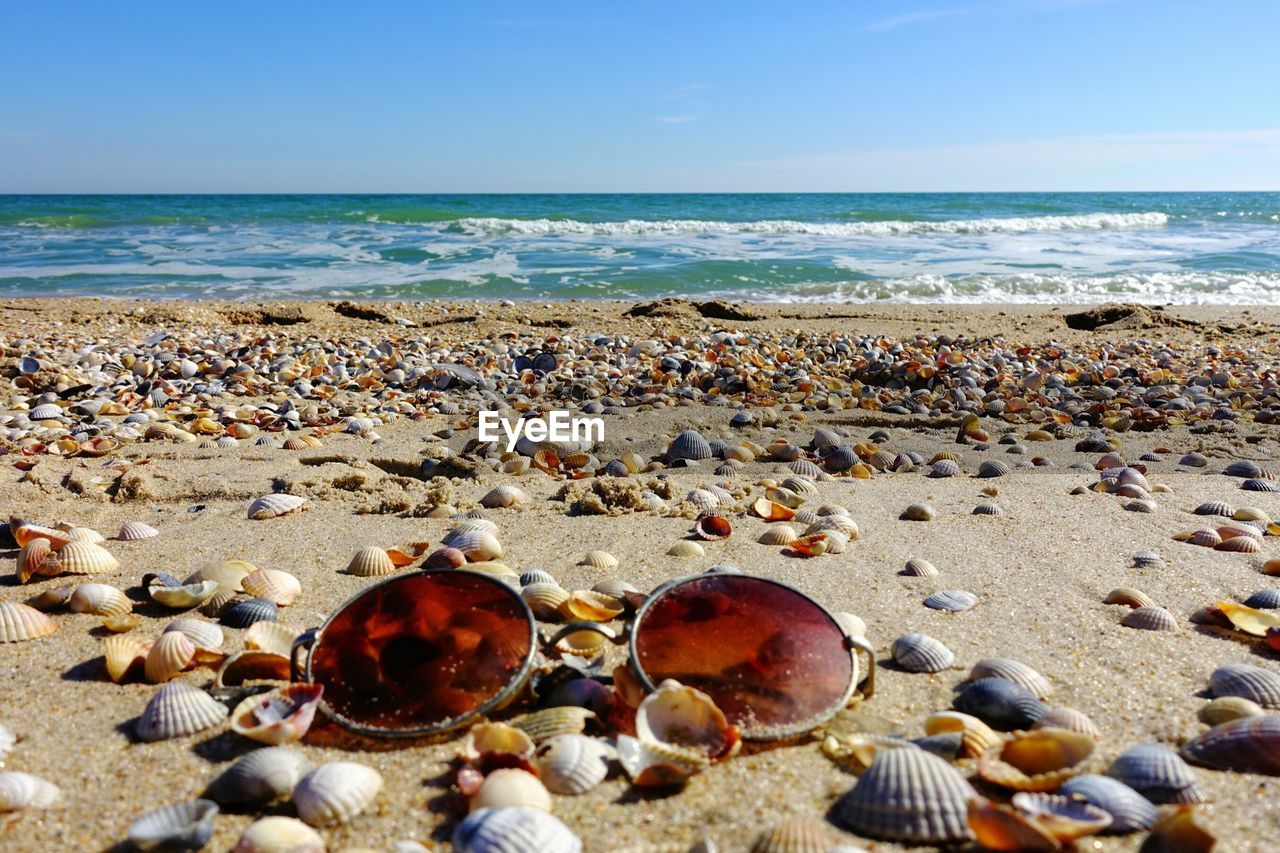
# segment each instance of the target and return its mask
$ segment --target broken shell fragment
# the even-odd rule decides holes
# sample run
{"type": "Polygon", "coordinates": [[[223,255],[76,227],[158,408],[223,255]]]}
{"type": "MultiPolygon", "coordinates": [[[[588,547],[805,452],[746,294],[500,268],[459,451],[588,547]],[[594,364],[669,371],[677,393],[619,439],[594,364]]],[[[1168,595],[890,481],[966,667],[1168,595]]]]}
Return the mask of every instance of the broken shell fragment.
{"type": "Polygon", "coordinates": [[[979,760],[979,774],[986,781],[1014,790],[1044,792],[1056,790],[1065,780],[1076,774],[1076,767],[1091,755],[1095,747],[1094,738],[1064,729],[1041,728],[1025,732],[1016,733],[1005,743],[990,748],[979,760]]]}
{"type": "Polygon", "coordinates": [[[128,827],[127,838],[134,848],[140,851],[166,851],[172,853],[183,851],[197,851],[204,847],[212,837],[215,817],[220,813],[217,804],[207,800],[198,799],[193,801],[161,807],[142,814],[128,827]]]}
{"type": "Polygon", "coordinates": [[[301,740],[311,726],[323,693],[323,686],[319,684],[296,683],[245,699],[231,712],[231,729],[238,734],[256,741],[276,746],[301,740]]]}

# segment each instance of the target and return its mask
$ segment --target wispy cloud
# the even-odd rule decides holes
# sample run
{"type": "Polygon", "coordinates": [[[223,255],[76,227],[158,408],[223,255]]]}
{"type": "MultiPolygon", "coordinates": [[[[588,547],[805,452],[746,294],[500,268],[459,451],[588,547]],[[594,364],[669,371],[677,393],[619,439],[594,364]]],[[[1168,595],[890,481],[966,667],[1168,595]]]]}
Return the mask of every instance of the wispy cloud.
{"type": "Polygon", "coordinates": [[[694,123],[698,120],[698,116],[684,115],[675,115],[671,116],[663,116],[658,119],[660,123],[671,125],[678,125],[694,123]]]}
{"type": "Polygon", "coordinates": [[[665,100],[677,100],[687,98],[710,88],[707,84],[701,83],[693,83],[674,88],[662,96],[665,100]]]}
{"type": "Polygon", "coordinates": [[[883,32],[914,24],[927,22],[968,13],[973,9],[965,7],[961,8],[921,11],[901,14],[880,20],[872,23],[863,28],[863,33],[870,33],[883,32]]]}

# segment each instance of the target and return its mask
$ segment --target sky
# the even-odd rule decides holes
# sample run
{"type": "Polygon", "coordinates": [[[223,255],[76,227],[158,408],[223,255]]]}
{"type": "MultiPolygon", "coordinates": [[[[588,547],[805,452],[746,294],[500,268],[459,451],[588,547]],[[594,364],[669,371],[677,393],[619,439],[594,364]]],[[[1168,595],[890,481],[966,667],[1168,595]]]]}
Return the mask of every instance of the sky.
{"type": "Polygon", "coordinates": [[[65,2],[5,3],[0,47],[0,192],[626,192],[1174,190],[1280,190],[1280,100],[1274,69],[1280,5],[1272,0],[996,0],[752,2],[537,3],[351,2],[65,2]]]}

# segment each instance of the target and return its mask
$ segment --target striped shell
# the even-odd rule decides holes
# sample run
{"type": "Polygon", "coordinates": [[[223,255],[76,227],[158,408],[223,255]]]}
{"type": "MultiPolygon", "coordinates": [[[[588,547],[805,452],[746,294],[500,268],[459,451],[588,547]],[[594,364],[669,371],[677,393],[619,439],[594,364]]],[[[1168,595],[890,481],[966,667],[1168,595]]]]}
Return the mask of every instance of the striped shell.
{"type": "Polygon", "coordinates": [[[307,499],[297,496],[280,493],[274,493],[257,498],[251,503],[248,509],[248,518],[252,520],[263,520],[284,515],[297,510],[304,505],[307,499]]]}
{"type": "Polygon", "coordinates": [[[1085,714],[1077,709],[1066,707],[1052,707],[1047,710],[1034,725],[1032,729],[1049,728],[1057,728],[1086,735],[1095,740],[1100,740],[1102,736],[1101,732],[1093,721],[1085,714]]]}
{"type": "Polygon", "coordinates": [[[978,661],[971,669],[965,681],[971,682],[990,677],[1003,678],[1014,682],[1024,687],[1040,699],[1046,699],[1052,692],[1052,686],[1046,678],[1033,668],[1017,660],[1004,658],[986,658],[978,661]]]}
{"type": "Polygon", "coordinates": [[[290,655],[293,642],[302,631],[295,626],[273,621],[258,621],[249,627],[243,637],[244,649],[249,650],[258,650],[285,657],[290,655]]]}
{"type": "Polygon", "coordinates": [[[390,557],[384,549],[374,546],[369,546],[360,549],[352,558],[347,567],[347,573],[359,577],[374,577],[388,575],[394,573],[396,568],[390,557]]]}
{"type": "Polygon", "coordinates": [[[383,786],[382,776],[375,769],[353,762],[333,762],[321,766],[310,772],[299,781],[293,793],[292,799],[300,818],[311,826],[347,823],[370,805],[383,786]]]}
{"type": "Polygon", "coordinates": [[[160,534],[157,529],[143,522],[137,521],[123,523],[116,538],[122,541],[137,541],[156,537],[160,534]]]}
{"type": "Polygon", "coordinates": [[[1184,745],[1181,751],[1182,757],[1195,764],[1220,770],[1271,775],[1280,775],[1280,713],[1235,719],[1215,726],[1184,745]]]}
{"type": "Polygon", "coordinates": [[[927,735],[936,735],[946,733],[961,733],[960,757],[975,758],[1003,741],[1003,737],[981,720],[969,714],[955,711],[942,711],[930,715],[925,721],[924,726],[927,735]]]}
{"type": "Polygon", "coordinates": [[[705,550],[700,543],[688,540],[679,540],[666,551],[666,555],[680,558],[699,557],[705,556],[705,550]]]}
{"type": "Polygon", "coordinates": [[[817,821],[803,816],[795,815],[785,819],[762,832],[755,840],[750,849],[750,853],[827,853],[834,848],[833,842],[823,825],[817,821]]]}
{"type": "Polygon", "coordinates": [[[903,668],[910,672],[921,673],[934,673],[949,668],[955,661],[955,655],[944,644],[930,636],[918,632],[898,637],[892,644],[891,653],[895,661],[903,668]]]}
{"type": "Polygon", "coordinates": [[[1127,627],[1143,630],[1158,631],[1173,631],[1178,629],[1178,622],[1171,612],[1162,607],[1154,606],[1144,606],[1135,608],[1124,615],[1121,620],[1121,624],[1127,627]]]}
{"type": "Polygon", "coordinates": [[[1004,511],[1000,505],[993,502],[985,502],[977,505],[972,512],[973,515],[978,515],[999,516],[1003,515],[1004,511]]]}
{"type": "Polygon", "coordinates": [[[1158,552],[1151,550],[1138,551],[1133,556],[1133,563],[1135,568],[1152,568],[1157,569],[1165,567],[1165,562],[1158,552]]]}
{"type": "Polygon", "coordinates": [[[537,744],[561,734],[578,734],[583,732],[588,721],[596,718],[595,713],[585,708],[574,706],[556,706],[528,713],[512,721],[512,725],[528,734],[537,744]]]}
{"type": "Polygon", "coordinates": [[[969,683],[953,702],[955,709],[979,718],[996,730],[1008,731],[1029,729],[1042,717],[1047,710],[1034,693],[1018,683],[1001,678],[988,677],[969,683]]]}
{"type": "Polygon", "coordinates": [[[1266,709],[1275,710],[1280,709],[1280,675],[1270,670],[1250,664],[1227,664],[1214,670],[1209,679],[1209,690],[1214,697],[1235,696],[1251,700],[1266,709]]]}
{"type": "Polygon", "coordinates": [[[449,547],[460,551],[469,561],[478,562],[498,559],[503,556],[504,550],[496,533],[486,529],[470,527],[464,529],[460,527],[454,529],[443,541],[449,547]]]}
{"type": "Polygon", "coordinates": [[[1001,460],[989,460],[982,462],[979,468],[977,476],[981,478],[992,478],[1006,476],[1011,472],[1010,466],[1001,460]]]}
{"type": "Polygon", "coordinates": [[[110,572],[119,568],[119,562],[103,547],[94,543],[73,540],[58,550],[58,560],[63,572],[75,574],[96,574],[110,572]]]}
{"type": "Polygon", "coordinates": [[[1154,500],[1142,499],[1126,502],[1123,507],[1126,511],[1142,513],[1155,513],[1158,509],[1158,505],[1154,500]]]}
{"type": "Polygon", "coordinates": [[[1259,553],[1263,550],[1260,541],[1250,536],[1237,536],[1225,539],[1213,546],[1216,551],[1238,553],[1259,553]]]}
{"type": "Polygon", "coordinates": [[[1127,785],[1152,802],[1157,804],[1180,803],[1193,804],[1204,800],[1197,787],[1194,771],[1170,748],[1160,744],[1149,743],[1131,747],[1114,760],[1105,774],[1127,785]]]}
{"type": "Polygon", "coordinates": [[[526,585],[521,590],[521,596],[529,606],[536,618],[544,620],[553,620],[559,618],[561,614],[561,609],[568,601],[570,593],[555,583],[538,582],[526,585]]]}
{"type": "Polygon", "coordinates": [[[509,485],[502,485],[494,488],[484,495],[479,501],[480,505],[489,508],[506,508],[527,503],[531,500],[527,494],[517,487],[509,485]]]}
{"type": "Polygon", "coordinates": [[[240,837],[232,853],[324,853],[327,849],[323,838],[310,827],[295,818],[280,816],[272,816],[259,819],[246,828],[240,837]]]}
{"type": "Polygon", "coordinates": [[[1203,529],[1199,529],[1190,533],[1186,541],[1196,546],[1213,548],[1222,543],[1221,537],[1215,530],[1203,529]]]}
{"type": "Polygon", "coordinates": [[[923,843],[938,843],[967,840],[973,837],[967,821],[967,802],[977,794],[965,778],[943,759],[916,748],[882,750],[848,793],[836,804],[835,809],[841,823],[860,835],[890,840],[923,843]]]}
{"type": "Polygon", "coordinates": [[[1062,795],[1079,798],[1111,815],[1113,821],[1107,829],[1108,833],[1125,834],[1147,829],[1153,825],[1158,815],[1156,807],[1142,795],[1122,782],[1107,776],[1095,775],[1082,775],[1066,781],[1059,790],[1062,795]]]}
{"type": "Polygon", "coordinates": [[[1230,518],[1234,515],[1235,509],[1230,504],[1220,501],[1211,501],[1200,504],[1193,510],[1193,514],[1200,515],[1221,516],[1230,518]]]}
{"type": "Polygon", "coordinates": [[[576,795],[588,792],[607,777],[611,751],[600,741],[580,734],[562,734],[543,742],[537,749],[536,758],[541,778],[547,789],[553,793],[565,795],[576,795]]]}
{"type": "Polygon", "coordinates": [[[801,535],[806,536],[829,531],[838,531],[851,540],[859,539],[860,531],[856,522],[846,514],[838,513],[825,515],[821,515],[805,529],[801,535]]]}
{"type": "Polygon", "coordinates": [[[279,606],[287,606],[295,601],[301,593],[302,587],[297,577],[285,571],[274,569],[259,569],[244,577],[242,584],[245,592],[256,598],[270,601],[279,606]]]}
{"type": "Polygon", "coordinates": [[[582,853],[582,842],[560,821],[548,813],[534,809],[508,807],[504,808],[484,808],[474,811],[455,828],[452,837],[452,844],[456,853],[529,853],[534,850],[540,853],[582,853]]]}
{"type": "Polygon", "coordinates": [[[963,590],[943,590],[932,594],[924,599],[924,605],[932,609],[950,612],[962,612],[973,608],[978,602],[978,597],[973,593],[963,590]]]}
{"type": "Polygon", "coordinates": [[[958,476],[962,473],[962,469],[957,461],[950,459],[941,459],[931,464],[928,476],[935,478],[946,478],[958,476]]]}
{"type": "Polygon", "coordinates": [[[928,577],[937,576],[939,573],[938,569],[929,561],[919,558],[912,558],[907,561],[901,574],[905,576],[922,577],[928,577]]]}
{"type": "Polygon", "coordinates": [[[238,602],[228,607],[220,614],[220,619],[224,625],[234,628],[247,628],[259,621],[275,621],[278,617],[277,605],[273,602],[259,598],[254,598],[238,602]]]}
{"type": "Polygon", "coordinates": [[[1240,488],[1247,491],[1271,493],[1280,492],[1280,482],[1270,479],[1252,478],[1243,480],[1240,488]]]}
{"type": "Polygon", "coordinates": [[[613,569],[619,567],[619,561],[617,557],[605,551],[599,550],[594,550],[586,553],[578,564],[595,568],[606,569],[613,569]]]}
{"type": "Polygon", "coordinates": [[[840,445],[832,449],[823,459],[823,466],[828,472],[837,473],[847,471],[854,467],[859,461],[856,451],[850,445],[840,445]]]}
{"type": "Polygon", "coordinates": [[[219,812],[218,806],[210,801],[201,799],[162,807],[145,812],[132,822],[127,832],[127,838],[134,848],[140,851],[196,851],[204,847],[211,838],[214,830],[214,821],[219,812]]]}
{"type": "Polygon", "coordinates": [[[105,638],[103,644],[104,658],[108,674],[112,681],[117,683],[121,682],[136,665],[144,661],[151,647],[151,643],[138,637],[130,635],[114,635],[105,638]]]}
{"type": "Polygon", "coordinates": [[[135,731],[139,739],[145,741],[156,741],[186,736],[205,730],[221,723],[228,713],[227,708],[204,691],[181,682],[171,682],[161,687],[148,703],[136,725],[135,731]]]}
{"type": "Polygon", "coordinates": [[[13,602],[0,602],[0,643],[21,642],[45,636],[57,630],[57,623],[39,610],[24,604],[13,602]]]}
{"type": "Polygon", "coordinates": [[[131,612],[133,604],[123,591],[111,585],[96,583],[86,583],[77,586],[68,601],[69,609],[73,612],[102,616],[116,616],[131,612]]]}
{"type": "Polygon", "coordinates": [[[20,550],[16,560],[16,574],[20,583],[26,583],[35,576],[55,576],[61,573],[60,561],[49,540],[42,537],[37,537],[27,542],[20,550]]]}
{"type": "Polygon", "coordinates": [[[1121,605],[1133,608],[1156,607],[1156,601],[1142,591],[1128,587],[1118,587],[1110,591],[1104,600],[1105,604],[1121,605]]]}
{"type": "Polygon", "coordinates": [[[301,750],[285,746],[276,746],[252,751],[239,759],[213,780],[203,795],[222,804],[249,805],[260,806],[291,796],[296,785],[311,768],[310,762],[301,750]]]}
{"type": "Polygon", "coordinates": [[[793,527],[783,524],[772,524],[764,531],[756,541],[762,544],[781,547],[789,545],[800,536],[793,527]]]}
{"type": "Polygon", "coordinates": [[[668,445],[667,456],[669,460],[685,459],[699,461],[712,458],[713,454],[711,446],[701,434],[693,430],[684,430],[668,445]]]}
{"type": "Polygon", "coordinates": [[[37,776],[20,772],[7,771],[0,773],[0,813],[12,812],[27,809],[46,809],[51,807],[60,799],[61,791],[57,786],[37,776]]]}
{"type": "Polygon", "coordinates": [[[195,658],[196,646],[183,632],[177,631],[162,634],[152,645],[147,654],[144,666],[144,675],[148,682],[159,683],[170,680],[189,666],[195,658]]]}
{"type": "Polygon", "coordinates": [[[1280,588],[1267,588],[1252,593],[1243,603],[1247,606],[1259,609],[1265,609],[1269,610],[1280,609],[1280,588]]]}
{"type": "Polygon", "coordinates": [[[198,648],[215,651],[220,648],[224,640],[223,630],[215,623],[192,618],[180,618],[172,621],[164,628],[164,633],[181,632],[198,648]]]}
{"type": "Polygon", "coordinates": [[[797,459],[790,462],[785,466],[788,470],[797,475],[810,478],[817,478],[823,475],[822,469],[808,459],[797,459]]]}

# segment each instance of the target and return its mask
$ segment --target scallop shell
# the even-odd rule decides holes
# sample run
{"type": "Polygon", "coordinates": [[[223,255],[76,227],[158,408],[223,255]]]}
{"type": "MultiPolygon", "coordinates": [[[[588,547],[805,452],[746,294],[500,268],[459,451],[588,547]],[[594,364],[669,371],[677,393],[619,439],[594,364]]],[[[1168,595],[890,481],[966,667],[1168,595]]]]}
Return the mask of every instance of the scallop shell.
{"type": "Polygon", "coordinates": [[[1129,833],[1147,829],[1154,824],[1158,816],[1158,810],[1150,801],[1124,783],[1106,776],[1098,775],[1080,775],[1065,782],[1060,789],[1061,795],[1082,799],[1089,804],[1101,809],[1111,815],[1112,821],[1105,832],[1118,834],[1129,833]]]}
{"type": "Polygon", "coordinates": [[[248,508],[248,518],[252,520],[263,520],[284,515],[299,509],[305,504],[306,498],[280,493],[273,493],[255,499],[248,508]]]}
{"type": "Polygon", "coordinates": [[[531,500],[527,494],[517,487],[509,485],[494,487],[479,500],[480,505],[489,508],[506,508],[527,503],[531,500]]]}
{"type": "Polygon", "coordinates": [[[76,587],[68,601],[68,607],[73,612],[102,616],[113,616],[126,614],[132,611],[132,603],[122,590],[110,585],[97,583],[85,583],[76,587]]]}
{"type": "Polygon", "coordinates": [[[455,528],[454,532],[444,540],[446,545],[459,551],[470,561],[479,562],[498,559],[502,557],[504,553],[503,547],[495,532],[482,529],[468,529],[462,530],[455,528]]]}
{"type": "Polygon", "coordinates": [[[1003,515],[1004,511],[999,505],[993,502],[985,502],[975,506],[972,512],[973,515],[978,515],[999,516],[1003,515]]]}
{"type": "Polygon", "coordinates": [[[838,532],[842,534],[850,540],[858,540],[860,533],[857,523],[847,515],[839,513],[821,516],[807,527],[800,535],[807,536],[819,533],[838,532]]]}
{"type": "Polygon", "coordinates": [[[127,522],[122,525],[116,539],[123,541],[137,541],[156,537],[160,534],[157,529],[143,522],[137,521],[132,522],[127,522]]]}
{"type": "Polygon", "coordinates": [[[924,599],[924,605],[929,608],[949,612],[962,612],[973,608],[978,602],[978,597],[973,593],[963,590],[943,590],[932,594],[924,599]]]}
{"type": "Polygon", "coordinates": [[[214,821],[219,812],[217,804],[207,800],[200,799],[166,806],[146,812],[133,821],[127,832],[127,838],[134,848],[140,851],[197,851],[204,847],[211,838],[214,830],[214,821]]]}
{"type": "Polygon", "coordinates": [[[957,461],[950,459],[941,459],[930,464],[929,476],[935,478],[948,478],[961,475],[962,471],[961,467],[957,461]]]}
{"type": "Polygon", "coordinates": [[[1245,606],[1261,609],[1270,610],[1280,609],[1280,588],[1268,588],[1254,592],[1243,602],[1245,606]]]}
{"type": "Polygon", "coordinates": [[[782,524],[769,525],[756,541],[762,544],[781,547],[789,545],[797,539],[799,535],[795,529],[788,525],[782,524]]]}
{"type": "Polygon", "coordinates": [[[1193,513],[1197,515],[1222,516],[1229,518],[1233,516],[1236,509],[1229,504],[1221,501],[1210,501],[1201,504],[1194,509],[1193,513]]]}
{"type": "Polygon", "coordinates": [[[57,786],[37,776],[20,772],[6,771],[0,773],[0,813],[10,812],[28,809],[46,809],[51,807],[60,799],[61,791],[57,786]]]}
{"type": "Polygon", "coordinates": [[[898,637],[892,644],[891,653],[895,661],[909,672],[924,673],[934,673],[949,668],[955,661],[955,655],[944,644],[930,636],[918,632],[898,637]]]}
{"type": "Polygon", "coordinates": [[[196,583],[170,585],[162,583],[154,583],[146,586],[148,593],[153,601],[174,609],[185,609],[198,606],[211,599],[219,590],[218,584],[214,581],[203,581],[196,583]]]}
{"type": "Polygon", "coordinates": [[[812,478],[817,478],[823,475],[822,469],[811,461],[807,459],[796,459],[787,463],[786,468],[793,473],[797,475],[812,478]]]}
{"type": "Polygon", "coordinates": [[[801,816],[792,816],[763,831],[755,840],[750,849],[750,853],[828,853],[835,847],[828,833],[820,822],[801,816]]]}
{"type": "Polygon", "coordinates": [[[1280,675],[1270,670],[1250,664],[1227,664],[1214,670],[1209,679],[1209,690],[1214,697],[1235,696],[1251,700],[1263,708],[1273,710],[1280,709],[1280,675]]]}
{"type": "Polygon", "coordinates": [[[0,602],[0,643],[21,642],[45,636],[57,630],[57,623],[39,610],[24,604],[13,602],[0,602]]]}
{"type": "Polygon", "coordinates": [[[245,698],[231,713],[231,730],[252,740],[276,746],[298,741],[307,733],[313,721],[323,693],[323,686],[318,684],[297,683],[245,698]]]}
{"type": "Polygon", "coordinates": [[[1264,715],[1265,711],[1261,706],[1251,700],[1236,696],[1224,696],[1212,700],[1200,709],[1198,716],[1201,722],[1213,726],[1239,719],[1264,715]]]}
{"type": "Polygon", "coordinates": [[[189,666],[195,658],[196,646],[183,632],[177,631],[162,634],[153,644],[148,652],[144,666],[144,676],[149,682],[158,683],[170,680],[189,666]]]}
{"type": "Polygon", "coordinates": [[[1183,746],[1181,754],[1187,761],[1210,768],[1245,773],[1257,773],[1280,776],[1280,714],[1264,714],[1259,716],[1244,717],[1219,724],[1198,736],[1183,746]]]}
{"type": "Polygon", "coordinates": [[[709,459],[714,455],[711,445],[701,434],[694,430],[684,430],[669,444],[667,452],[667,458],[672,461],[682,459],[698,461],[709,459]]]}
{"type": "Polygon", "coordinates": [[[1050,727],[1063,729],[1085,735],[1095,740],[1101,740],[1101,732],[1090,718],[1082,712],[1073,708],[1065,707],[1052,707],[1047,710],[1034,725],[1033,729],[1046,728],[1050,727]]]}
{"type": "Polygon", "coordinates": [[[26,583],[36,576],[55,576],[61,573],[60,561],[48,539],[38,537],[29,541],[21,549],[16,559],[16,574],[20,583],[26,583]]]}
{"type": "Polygon", "coordinates": [[[978,661],[972,668],[965,680],[970,682],[990,677],[1003,678],[1019,684],[1027,689],[1040,699],[1046,699],[1052,692],[1052,686],[1046,678],[1033,668],[1017,660],[1004,658],[989,658],[978,661]]]}
{"type": "Polygon", "coordinates": [[[916,503],[910,505],[903,510],[899,519],[914,521],[931,521],[935,519],[937,515],[936,510],[929,504],[916,503]]]}
{"type": "Polygon", "coordinates": [[[291,747],[277,746],[252,751],[239,759],[211,782],[204,795],[222,804],[261,806],[290,796],[299,781],[312,767],[303,751],[291,747]]]}
{"type": "Polygon", "coordinates": [[[688,540],[679,540],[667,550],[666,555],[680,558],[705,557],[705,552],[703,546],[699,543],[688,540]]]}
{"type": "Polygon", "coordinates": [[[374,546],[369,546],[360,549],[352,558],[347,567],[347,573],[359,577],[374,577],[392,574],[397,570],[388,553],[384,549],[374,546]]]}
{"type": "Polygon", "coordinates": [[[531,712],[512,721],[512,725],[528,734],[537,744],[561,734],[578,734],[583,732],[587,722],[596,718],[596,714],[589,709],[573,706],[558,706],[531,712]]]}
{"type": "Polygon", "coordinates": [[[1271,479],[1253,478],[1242,480],[1240,488],[1247,491],[1269,493],[1280,492],[1280,484],[1271,479]]]}
{"type": "Polygon", "coordinates": [[[471,811],[486,808],[525,808],[548,812],[553,808],[550,794],[538,777],[522,769],[505,768],[495,770],[488,774],[477,790],[469,798],[471,811]]]}
{"type": "Polygon", "coordinates": [[[1127,785],[1152,802],[1157,804],[1176,803],[1195,804],[1204,800],[1197,787],[1195,774],[1173,750],[1163,745],[1151,743],[1131,747],[1114,760],[1105,774],[1127,785]]]}
{"type": "Polygon", "coordinates": [[[579,565],[583,565],[603,569],[613,569],[619,567],[619,560],[613,555],[605,551],[600,550],[588,551],[579,562],[579,565]]]}
{"type": "Polygon", "coordinates": [[[1076,774],[1076,767],[1091,755],[1095,747],[1095,741],[1092,737],[1063,729],[1051,728],[1040,728],[1029,731],[1016,733],[1006,742],[992,747],[979,758],[978,771],[982,779],[1006,788],[1023,791],[1046,792],[1055,790],[1067,779],[1076,774]]]}
{"type": "Polygon", "coordinates": [[[582,843],[564,824],[548,813],[534,809],[510,807],[478,809],[474,811],[455,828],[452,837],[452,844],[456,853],[529,853],[534,850],[540,853],[582,853],[582,843]]]}
{"type": "Polygon", "coordinates": [[[1239,553],[1260,553],[1262,550],[1262,544],[1257,540],[1248,536],[1239,536],[1225,539],[1213,546],[1215,550],[1224,552],[1239,553]]]}
{"type": "Polygon", "coordinates": [[[977,476],[980,478],[991,478],[1007,476],[1011,473],[1011,467],[1006,463],[1001,460],[986,460],[979,467],[977,476]]]}
{"type": "Polygon", "coordinates": [[[938,576],[939,570],[929,561],[919,558],[911,558],[906,563],[904,569],[899,573],[905,576],[924,577],[938,576]]]}
{"type": "Polygon", "coordinates": [[[247,628],[259,621],[275,621],[278,617],[277,605],[271,601],[259,598],[253,598],[233,604],[220,614],[220,618],[223,624],[233,628],[247,628]]]}
{"type": "Polygon", "coordinates": [[[1147,595],[1139,590],[1128,587],[1119,587],[1110,591],[1104,600],[1105,604],[1121,605],[1133,608],[1156,607],[1156,602],[1147,595]]]}
{"type": "Polygon", "coordinates": [[[270,621],[259,621],[250,626],[246,631],[243,638],[245,650],[258,650],[288,658],[291,653],[293,642],[301,632],[297,627],[283,623],[270,621]]]}
{"type": "Polygon", "coordinates": [[[58,559],[62,572],[74,574],[98,574],[114,571],[119,568],[119,562],[103,547],[94,543],[73,540],[58,550],[58,559]]]}
{"type": "Polygon", "coordinates": [[[115,635],[105,638],[103,645],[105,662],[108,674],[112,681],[118,683],[122,681],[134,666],[144,661],[151,647],[151,643],[138,637],[122,635],[115,635]]]}
{"type": "Polygon", "coordinates": [[[135,731],[141,741],[155,741],[187,736],[218,725],[228,714],[227,708],[204,691],[181,682],[171,682],[161,687],[148,703],[137,723],[135,731]]]}
{"type": "Polygon", "coordinates": [[[306,824],[294,818],[279,816],[272,816],[257,820],[242,833],[232,853],[325,853],[327,848],[322,837],[306,824]]]}
{"type": "Polygon", "coordinates": [[[1042,717],[1046,709],[1034,693],[1018,683],[1001,678],[988,677],[969,683],[953,702],[956,710],[975,716],[999,731],[1026,730],[1042,717]]]}
{"type": "Polygon", "coordinates": [[[238,599],[238,595],[235,591],[224,589],[219,589],[200,606],[200,611],[204,616],[217,617],[230,605],[238,599]]]}
{"type": "Polygon", "coordinates": [[[282,570],[270,569],[259,569],[244,577],[242,584],[245,592],[256,598],[270,601],[279,606],[287,606],[295,601],[301,593],[302,587],[296,576],[282,570]]]}
{"type": "Polygon", "coordinates": [[[1173,631],[1178,629],[1178,622],[1176,618],[1165,608],[1153,606],[1145,606],[1133,609],[1124,615],[1121,620],[1121,624],[1127,627],[1143,630],[1160,631],[1173,631]]]}
{"type": "Polygon", "coordinates": [[[907,748],[881,751],[853,788],[835,806],[841,823],[860,835],[889,840],[922,843],[939,843],[970,840],[973,836],[968,824],[968,801],[977,795],[970,784],[944,760],[919,749],[907,748]]]}
{"type": "Polygon", "coordinates": [[[1161,556],[1155,551],[1151,550],[1145,550],[1134,553],[1133,560],[1134,567],[1139,568],[1152,568],[1157,569],[1165,567],[1165,562],[1161,556]]]}
{"type": "Polygon", "coordinates": [[[347,823],[371,804],[383,786],[382,776],[375,769],[353,762],[333,762],[321,766],[310,772],[299,781],[293,793],[292,799],[300,818],[312,826],[347,823]]]}
{"type": "Polygon", "coordinates": [[[555,794],[574,795],[586,793],[606,778],[611,751],[598,740],[579,734],[564,734],[547,740],[537,748],[537,762],[542,780],[548,790],[555,794]]]}
{"type": "Polygon", "coordinates": [[[937,735],[947,733],[959,733],[961,737],[960,756],[970,758],[977,757],[993,747],[1003,742],[1002,736],[977,717],[964,713],[953,711],[943,711],[930,715],[925,721],[924,726],[927,735],[937,735]]]}
{"type": "Polygon", "coordinates": [[[562,614],[562,609],[569,599],[569,593],[555,583],[538,582],[524,586],[521,590],[521,596],[529,606],[536,618],[544,620],[552,620],[560,618],[562,614]]]}

